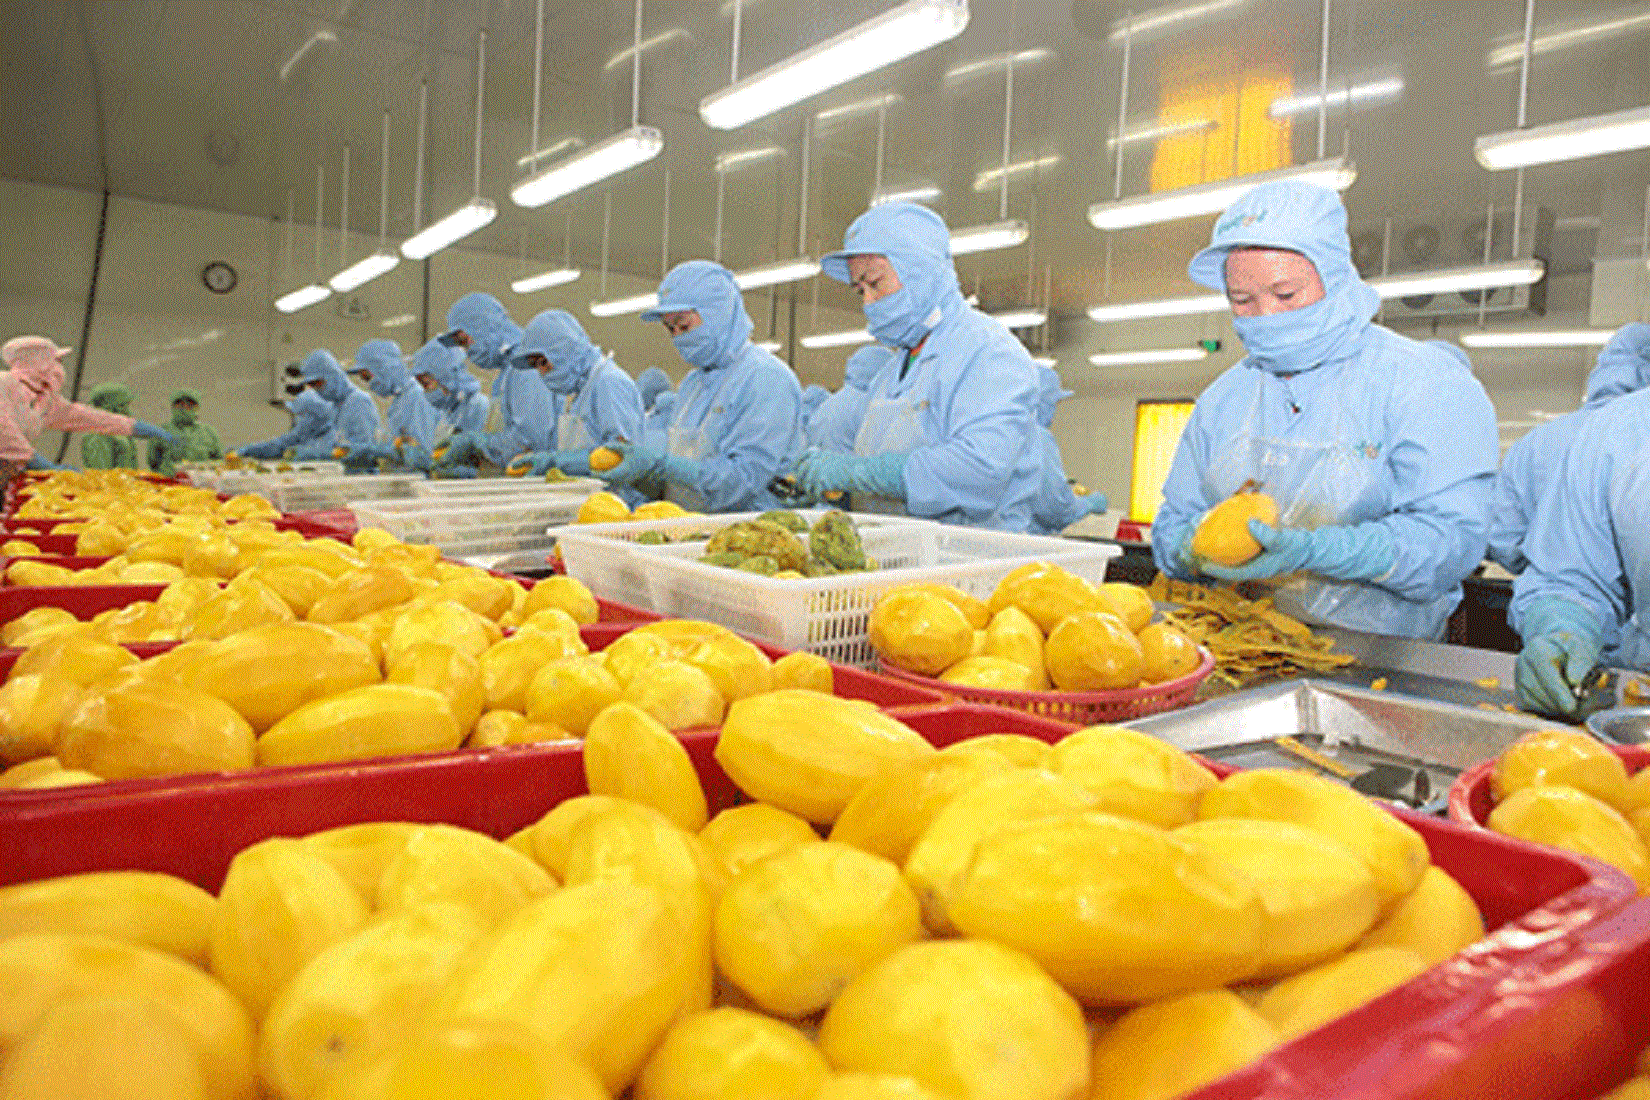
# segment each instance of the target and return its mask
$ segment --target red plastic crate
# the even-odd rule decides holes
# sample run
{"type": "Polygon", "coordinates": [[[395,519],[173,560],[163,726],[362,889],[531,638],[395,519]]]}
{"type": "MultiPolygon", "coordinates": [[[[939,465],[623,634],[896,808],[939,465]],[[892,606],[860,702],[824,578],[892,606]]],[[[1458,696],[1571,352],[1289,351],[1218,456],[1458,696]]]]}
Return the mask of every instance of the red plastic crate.
{"type": "Polygon", "coordinates": [[[284,513],[277,525],[286,524],[289,529],[300,530],[308,537],[332,537],[348,542],[359,529],[352,512],[345,509],[284,513]]]}
{"type": "MultiPolygon", "coordinates": [[[[1483,828],[1494,805],[1491,787],[1491,775],[1496,759],[1491,758],[1474,765],[1458,776],[1449,793],[1449,816],[1451,820],[1470,827],[1483,828]]],[[[1613,746],[1608,746],[1621,757],[1630,775],[1650,764],[1650,748],[1638,746],[1613,746]]]]}
{"type": "Polygon", "coordinates": [[[165,585],[112,585],[108,586],[14,586],[0,587],[0,625],[11,622],[31,610],[42,607],[58,607],[70,612],[78,619],[85,621],[104,611],[125,606],[134,602],[157,599],[165,585]]]}
{"type": "Polygon", "coordinates": [[[12,538],[21,538],[33,544],[44,555],[71,556],[75,554],[78,535],[55,535],[50,533],[29,531],[13,533],[0,541],[6,541],[12,538]]]}

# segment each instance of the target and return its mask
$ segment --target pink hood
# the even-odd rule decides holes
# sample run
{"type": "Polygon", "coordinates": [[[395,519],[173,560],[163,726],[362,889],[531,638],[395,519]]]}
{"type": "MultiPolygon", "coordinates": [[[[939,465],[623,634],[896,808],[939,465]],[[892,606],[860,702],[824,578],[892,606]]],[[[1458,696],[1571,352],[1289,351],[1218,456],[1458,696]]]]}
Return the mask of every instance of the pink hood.
{"type": "Polygon", "coordinates": [[[131,435],[133,419],[64,400],[60,394],[66,376],[59,359],[73,349],[57,347],[50,339],[36,336],[16,337],[0,347],[0,358],[11,369],[0,377],[0,460],[25,461],[33,455],[33,441],[44,429],[131,435]]]}

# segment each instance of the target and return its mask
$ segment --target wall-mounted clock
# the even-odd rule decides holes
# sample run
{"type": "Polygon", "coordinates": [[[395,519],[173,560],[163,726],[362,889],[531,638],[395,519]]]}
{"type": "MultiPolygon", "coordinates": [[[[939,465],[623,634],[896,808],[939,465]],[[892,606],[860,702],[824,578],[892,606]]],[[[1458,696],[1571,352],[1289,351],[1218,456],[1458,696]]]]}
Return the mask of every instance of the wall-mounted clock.
{"type": "Polygon", "coordinates": [[[237,272],[231,265],[221,261],[212,261],[201,270],[201,278],[208,290],[216,294],[227,294],[236,287],[238,280],[237,272]]]}

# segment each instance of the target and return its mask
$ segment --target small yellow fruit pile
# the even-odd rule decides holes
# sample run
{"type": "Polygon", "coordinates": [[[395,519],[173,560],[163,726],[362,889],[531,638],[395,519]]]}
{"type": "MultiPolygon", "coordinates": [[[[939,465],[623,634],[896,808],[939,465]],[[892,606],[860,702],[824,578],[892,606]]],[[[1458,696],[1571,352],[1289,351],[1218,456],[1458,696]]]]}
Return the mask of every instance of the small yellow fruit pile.
{"type": "Polygon", "coordinates": [[[1473,901],[1429,859],[1421,836],[1351,790],[1303,773],[1254,771],[1219,781],[1190,756],[1140,733],[1106,725],[1075,732],[1054,746],[1019,735],[983,736],[940,751],[874,706],[791,688],[734,702],[715,752],[753,802],[712,815],[684,745],[641,709],[620,701],[591,721],[583,751],[589,794],[566,801],[503,842],[454,826],[380,822],[261,842],[235,856],[217,898],[164,874],[85,874],[0,889],[0,1096],[34,1096],[23,1084],[71,1078],[99,1095],[354,1100],[552,1097],[562,1100],[794,1097],[822,1100],[1167,1100],[1227,1073],[1387,991],[1483,935],[1473,901]]]}
{"type": "Polygon", "coordinates": [[[30,486],[30,497],[17,508],[16,519],[49,519],[80,517],[138,516],[151,521],[177,515],[207,516],[222,519],[276,518],[280,513],[265,499],[248,493],[219,502],[216,492],[203,488],[157,483],[120,470],[57,471],[30,486]]]}
{"type": "Polygon", "coordinates": [[[1491,788],[1496,805],[1486,821],[1490,829],[1524,840],[1565,849],[1615,866],[1633,878],[1643,892],[1650,892],[1650,768],[1629,776],[1620,756],[1582,731],[1556,727],[1528,732],[1498,758],[1491,774],[1491,788]]]}
{"type": "Polygon", "coordinates": [[[1017,568],[1000,581],[986,603],[952,586],[932,583],[903,584],[886,591],[871,611],[869,639],[882,662],[953,684],[996,690],[1090,692],[1140,687],[1182,678],[1195,670],[1202,660],[1196,645],[1177,626],[1153,621],[1153,604],[1145,589],[1125,583],[1094,584],[1056,565],[1038,562],[1017,568]]]}
{"type": "Polygon", "coordinates": [[[660,520],[696,515],[669,501],[655,501],[638,506],[633,512],[623,500],[611,492],[602,491],[592,494],[580,507],[575,521],[579,524],[590,524],[623,522],[631,520],[660,520]]]}

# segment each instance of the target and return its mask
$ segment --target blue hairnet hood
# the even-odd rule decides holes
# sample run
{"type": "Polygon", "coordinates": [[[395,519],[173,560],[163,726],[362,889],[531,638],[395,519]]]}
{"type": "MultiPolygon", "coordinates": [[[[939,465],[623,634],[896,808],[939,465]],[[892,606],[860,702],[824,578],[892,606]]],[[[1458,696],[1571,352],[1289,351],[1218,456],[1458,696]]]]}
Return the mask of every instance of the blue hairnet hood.
{"type": "Polygon", "coordinates": [[[294,430],[305,436],[321,432],[331,425],[336,415],[336,410],[319,394],[312,390],[306,389],[291,400],[285,403],[294,420],[294,430]]]}
{"type": "Polygon", "coordinates": [[[746,343],[754,327],[745,309],[742,294],[729,270],[711,261],[694,260],[682,263],[671,270],[660,284],[658,294],[660,305],[641,314],[643,321],[658,321],[666,314],[691,310],[699,313],[704,334],[696,332],[688,334],[711,344],[716,365],[728,365],[746,343]]]}
{"type": "Polygon", "coordinates": [[[639,375],[636,380],[637,386],[642,398],[644,409],[651,409],[654,403],[661,394],[672,389],[672,383],[667,373],[659,367],[650,367],[639,375]]]}
{"type": "Polygon", "coordinates": [[[500,369],[504,364],[499,353],[505,347],[513,345],[522,338],[522,330],[510,318],[506,309],[493,295],[473,291],[457,300],[447,312],[448,330],[435,338],[447,346],[454,346],[454,333],[460,329],[472,338],[473,343],[467,354],[472,361],[487,369],[500,369]]]}
{"type": "Polygon", "coordinates": [[[1051,425],[1059,402],[1073,395],[1073,391],[1063,389],[1057,372],[1052,368],[1039,364],[1038,422],[1046,428],[1051,425]]]}
{"type": "Polygon", "coordinates": [[[1623,326],[1602,349],[1587,382],[1586,403],[1591,404],[1650,387],[1650,324],[1635,322],[1623,326]]]}
{"type": "Polygon", "coordinates": [[[306,356],[300,367],[300,377],[305,383],[320,379],[323,384],[319,392],[322,397],[336,405],[343,402],[353,388],[341,366],[331,352],[324,349],[317,349],[306,356]]]}
{"type": "Polygon", "coordinates": [[[350,373],[370,372],[371,377],[367,384],[372,392],[382,398],[393,397],[411,377],[404,363],[400,348],[392,341],[385,339],[374,339],[363,344],[357,352],[350,373]]]}
{"type": "Polygon", "coordinates": [[[1362,280],[1352,263],[1345,208],[1336,191],[1289,179],[1255,187],[1229,206],[1216,222],[1209,246],[1197,253],[1187,267],[1193,281],[1217,291],[1226,291],[1225,258],[1234,249],[1249,247],[1284,249],[1302,254],[1314,265],[1324,286],[1324,299],[1307,306],[1270,316],[1233,318],[1234,329],[1243,341],[1251,364],[1276,373],[1294,373],[1343,356],[1368,326],[1380,302],[1377,292],[1362,280]]]}
{"type": "Polygon", "coordinates": [[[871,254],[884,256],[896,271],[902,289],[865,307],[873,335],[883,342],[910,348],[920,341],[922,334],[934,328],[950,307],[963,305],[951,252],[950,233],[941,217],[929,208],[908,201],[876,205],[855,219],[845,234],[843,248],[824,257],[821,264],[826,274],[842,283],[851,282],[848,257],[871,254]]]}
{"type": "Polygon", "coordinates": [[[414,375],[428,374],[444,388],[457,392],[461,387],[461,377],[469,380],[472,389],[479,389],[479,381],[462,368],[465,358],[462,349],[441,344],[438,338],[432,338],[413,355],[409,371],[414,375]]]}
{"type": "Polygon", "coordinates": [[[575,392],[602,357],[602,351],[593,344],[576,318],[565,310],[551,309],[539,313],[529,323],[511,356],[513,366],[517,369],[534,369],[526,357],[532,354],[543,355],[551,365],[544,377],[545,383],[552,391],[561,394],[575,392]]]}
{"type": "Polygon", "coordinates": [[[804,418],[811,416],[830,395],[830,392],[820,385],[810,385],[802,391],[801,401],[804,418]]]}
{"type": "Polygon", "coordinates": [[[883,365],[889,361],[889,351],[879,346],[874,345],[859,349],[846,361],[844,381],[845,385],[857,390],[866,391],[883,365]]]}

